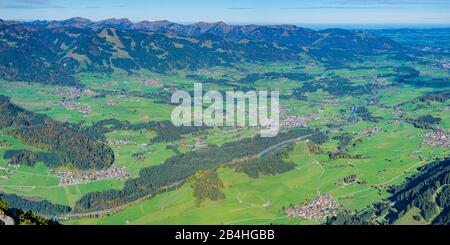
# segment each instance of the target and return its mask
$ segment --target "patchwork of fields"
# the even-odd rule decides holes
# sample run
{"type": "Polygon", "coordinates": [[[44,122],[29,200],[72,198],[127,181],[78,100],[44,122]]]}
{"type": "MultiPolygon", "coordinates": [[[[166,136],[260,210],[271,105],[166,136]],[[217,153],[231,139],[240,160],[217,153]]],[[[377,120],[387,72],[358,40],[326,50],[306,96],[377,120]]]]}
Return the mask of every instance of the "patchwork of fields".
{"type": "MultiPolygon", "coordinates": [[[[321,129],[330,140],[313,148],[307,139],[294,143],[283,160],[294,163],[295,167],[288,171],[270,176],[251,177],[224,163],[216,171],[223,184],[221,191],[224,195],[224,199],[196,202],[195,193],[189,180],[176,188],[146,199],[110,214],[72,219],[61,219],[67,224],[320,224],[324,220],[311,220],[303,218],[288,218],[283,209],[289,206],[312,200],[322,194],[328,194],[338,201],[342,210],[361,210],[388,197],[389,186],[401,184],[419,168],[434,160],[448,157],[450,148],[424,144],[428,133],[439,130],[448,133],[450,129],[450,105],[448,101],[421,101],[416,98],[432,93],[448,90],[450,85],[442,88],[424,87],[396,83],[395,76],[382,76],[395,73],[395,67],[407,65],[415,68],[427,77],[448,78],[448,72],[414,63],[391,61],[384,56],[363,63],[355,64],[351,68],[339,68],[331,69],[319,66],[309,67],[291,63],[284,64],[272,63],[262,65],[244,64],[239,68],[215,68],[197,71],[196,75],[216,79],[238,80],[249,74],[274,72],[281,73],[301,73],[312,77],[304,81],[280,77],[266,77],[244,85],[259,90],[279,90],[281,95],[282,120],[312,114],[317,115],[316,119],[309,120],[304,127],[321,129]],[[309,83],[317,82],[330,77],[347,79],[351,83],[330,88],[326,84],[312,90],[306,90],[309,83]],[[441,122],[428,128],[417,128],[411,121],[425,115],[440,118],[441,122]],[[352,107],[368,109],[360,113],[356,110],[356,120],[350,120],[352,107]],[[303,89],[301,94],[304,98],[290,96],[295,89],[303,89]],[[346,85],[350,87],[341,91],[346,85]]],[[[191,71],[180,70],[170,75],[143,72],[133,75],[117,72],[112,76],[90,73],[78,75],[85,88],[76,88],[29,83],[0,81],[1,94],[10,97],[12,102],[34,112],[46,115],[60,122],[67,122],[87,129],[101,120],[115,119],[135,124],[170,120],[173,105],[164,102],[162,91],[169,93],[178,90],[192,90],[195,79],[190,77],[191,71]],[[158,83],[146,84],[147,79],[154,79],[158,83]]],[[[159,132],[148,127],[136,130],[128,129],[113,130],[104,134],[106,143],[114,152],[116,166],[125,168],[131,179],[139,177],[141,170],[162,164],[168,159],[186,153],[255,137],[260,131],[246,128],[236,128],[232,130],[216,128],[181,135],[179,139],[157,142],[152,142],[159,132]]],[[[65,171],[76,173],[80,171],[67,165],[52,170],[41,162],[34,166],[10,165],[6,159],[0,158],[0,192],[15,194],[34,200],[44,200],[74,208],[78,200],[89,193],[123,189],[128,179],[108,177],[71,185],[60,185],[60,172],[65,171]]],[[[38,151],[39,149],[25,144],[11,135],[8,128],[0,130],[0,157],[8,150],[21,150],[38,151]]],[[[204,84],[205,89],[227,90],[236,88],[229,84],[209,82],[204,84]]],[[[410,223],[412,214],[408,213],[399,223],[410,223]]]]}

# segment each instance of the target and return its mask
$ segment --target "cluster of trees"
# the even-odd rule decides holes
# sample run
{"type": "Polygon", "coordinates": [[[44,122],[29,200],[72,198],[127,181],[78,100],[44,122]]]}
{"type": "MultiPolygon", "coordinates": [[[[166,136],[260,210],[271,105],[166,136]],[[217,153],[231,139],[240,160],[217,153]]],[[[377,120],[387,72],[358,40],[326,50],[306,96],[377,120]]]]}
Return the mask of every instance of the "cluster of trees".
{"type": "Polygon", "coordinates": [[[446,225],[450,224],[450,186],[446,185],[448,186],[443,186],[436,196],[436,204],[441,208],[439,209],[444,210],[434,219],[433,223],[436,224],[442,225],[446,225]]]}
{"type": "Polygon", "coordinates": [[[235,169],[239,172],[243,172],[252,178],[257,178],[265,176],[271,176],[276,175],[287,172],[295,168],[295,163],[288,162],[278,157],[270,156],[272,157],[254,159],[238,165],[235,169]]]}
{"type": "Polygon", "coordinates": [[[431,78],[416,77],[418,78],[406,79],[402,78],[398,78],[396,81],[397,83],[401,83],[416,87],[423,87],[440,89],[441,88],[448,88],[450,83],[450,79],[448,78],[431,78]]]}
{"type": "Polygon", "coordinates": [[[372,122],[378,122],[383,118],[379,117],[374,117],[370,111],[365,107],[358,107],[355,112],[357,116],[361,118],[362,120],[372,122]]]}
{"type": "Polygon", "coordinates": [[[23,165],[31,167],[35,165],[40,162],[43,163],[50,168],[56,168],[62,165],[62,164],[58,155],[54,153],[36,152],[25,150],[7,150],[4,154],[3,158],[10,164],[15,165],[23,165]]]}
{"type": "Polygon", "coordinates": [[[353,155],[350,154],[345,152],[337,151],[339,152],[329,152],[328,155],[330,160],[345,159],[364,159],[364,157],[363,156],[359,154],[353,155]]]}
{"type": "Polygon", "coordinates": [[[277,79],[284,78],[295,81],[305,81],[312,80],[314,77],[308,74],[295,72],[290,73],[272,72],[267,73],[252,73],[242,78],[236,80],[232,80],[224,78],[217,78],[205,77],[201,75],[194,74],[190,74],[186,76],[187,78],[199,81],[203,83],[216,84],[224,86],[229,86],[235,89],[243,91],[256,90],[253,86],[259,80],[272,80],[277,79]]]}
{"type": "Polygon", "coordinates": [[[165,121],[161,122],[155,122],[151,129],[158,133],[156,137],[152,138],[151,143],[170,142],[176,141],[181,139],[183,134],[184,135],[195,133],[199,133],[208,129],[208,127],[204,126],[199,127],[191,126],[186,126],[176,127],[169,121],[165,121]]]}
{"type": "Polygon", "coordinates": [[[375,204],[368,208],[362,210],[358,212],[352,212],[348,210],[345,210],[339,213],[334,217],[329,217],[325,223],[327,225],[378,225],[389,224],[384,220],[378,218],[383,216],[387,213],[390,208],[389,202],[381,202],[375,204]]]}
{"type": "Polygon", "coordinates": [[[419,87],[442,88],[449,87],[450,81],[449,77],[441,78],[432,78],[430,79],[425,77],[419,76],[421,75],[420,71],[419,71],[414,68],[406,66],[400,66],[395,69],[396,74],[393,75],[397,83],[406,84],[412,86],[419,87]]]}
{"type": "Polygon", "coordinates": [[[141,161],[145,160],[145,153],[141,153],[142,152],[138,153],[133,153],[132,155],[133,159],[137,162],[143,162],[141,161]]]}
{"type": "Polygon", "coordinates": [[[446,91],[434,93],[431,93],[420,97],[419,100],[422,102],[431,101],[435,101],[439,102],[444,103],[450,98],[450,90],[446,90],[446,91]]]}
{"type": "Polygon", "coordinates": [[[353,85],[349,79],[338,76],[324,78],[316,81],[305,82],[301,87],[294,89],[292,96],[297,99],[304,100],[306,93],[312,93],[317,91],[320,89],[334,96],[340,97],[347,96],[359,96],[372,93],[376,90],[379,89],[379,85],[372,84],[362,85],[353,85]]]}
{"type": "Polygon", "coordinates": [[[330,225],[374,225],[373,219],[376,217],[372,209],[369,210],[365,210],[361,212],[355,213],[353,213],[347,210],[343,211],[339,213],[335,216],[333,217],[329,217],[325,223],[325,224],[330,225]]]}
{"type": "Polygon", "coordinates": [[[151,194],[157,194],[169,187],[173,187],[189,178],[199,171],[213,169],[237,159],[243,159],[251,157],[268,148],[284,141],[301,137],[301,136],[312,135],[309,139],[317,143],[323,143],[329,138],[318,130],[302,129],[296,129],[279,135],[272,138],[266,138],[258,137],[244,139],[238,142],[227,143],[220,147],[213,145],[200,150],[177,155],[168,159],[162,164],[143,169],[139,172],[139,177],[132,179],[126,181],[124,189],[120,190],[110,190],[103,192],[98,192],[90,193],[81,198],[76,204],[75,208],[80,211],[100,210],[117,206],[130,202],[151,194]]]}
{"type": "MultiPolygon", "coordinates": [[[[284,173],[289,171],[295,168],[295,163],[286,160],[289,154],[293,149],[293,144],[290,144],[281,150],[268,156],[269,157],[251,159],[243,163],[238,164],[235,168],[236,171],[246,173],[249,177],[253,178],[257,178],[265,176],[272,176],[284,173]]],[[[311,141],[314,145],[319,145],[317,144],[311,141]]]]}
{"type": "Polygon", "coordinates": [[[398,74],[396,74],[398,78],[409,79],[407,78],[412,78],[420,76],[421,72],[416,69],[412,67],[406,66],[401,66],[397,67],[393,70],[398,74]]]}
{"type": "Polygon", "coordinates": [[[13,145],[8,142],[9,141],[4,140],[0,140],[0,147],[5,148],[9,148],[13,145]]]}
{"type": "Polygon", "coordinates": [[[114,161],[114,153],[107,145],[93,138],[82,129],[77,126],[66,123],[62,123],[54,120],[49,117],[31,112],[21,107],[10,102],[9,98],[0,95],[0,113],[2,116],[0,123],[0,128],[10,128],[10,133],[16,138],[28,145],[48,151],[57,154],[61,162],[66,165],[71,165],[82,170],[91,169],[103,169],[109,167],[114,161]]]}
{"type": "Polygon", "coordinates": [[[317,81],[313,81],[315,82],[305,82],[301,87],[294,89],[293,93],[292,94],[293,97],[300,100],[304,100],[306,92],[307,93],[312,93],[318,91],[318,90],[323,88],[322,84],[317,81]]]}
{"type": "Polygon", "coordinates": [[[337,151],[335,152],[328,152],[328,155],[330,160],[343,159],[361,159],[365,158],[363,156],[359,154],[355,155],[352,155],[348,153],[348,146],[352,145],[354,147],[355,143],[352,144],[353,138],[354,137],[350,134],[346,133],[333,137],[334,140],[339,140],[339,143],[337,147],[337,151]]]}
{"type": "Polygon", "coordinates": [[[352,174],[352,175],[347,176],[340,180],[339,183],[340,185],[344,185],[353,183],[357,181],[358,180],[358,176],[356,174],[352,174]]]}
{"type": "Polygon", "coordinates": [[[182,153],[178,150],[177,146],[173,145],[170,145],[166,146],[167,151],[168,150],[171,150],[173,152],[178,155],[178,154],[182,153]]]}
{"type": "Polygon", "coordinates": [[[171,100],[172,92],[168,91],[159,91],[161,90],[149,92],[141,91],[134,90],[134,91],[127,90],[122,88],[123,89],[113,90],[97,90],[97,95],[94,96],[94,98],[104,98],[109,95],[110,96],[119,96],[134,97],[145,98],[154,100],[155,103],[164,104],[171,104],[171,100]]]}
{"type": "Polygon", "coordinates": [[[338,151],[346,151],[348,146],[350,145],[353,139],[352,135],[347,133],[346,133],[336,136],[333,137],[333,140],[339,140],[339,143],[337,147],[338,151]]]}
{"type": "MultiPolygon", "coordinates": [[[[53,220],[50,220],[40,216],[30,211],[25,212],[21,209],[15,208],[10,208],[8,202],[0,198],[0,214],[4,214],[13,219],[15,225],[58,225],[59,223],[53,220]]],[[[0,221],[0,226],[1,224],[1,219],[0,221]]]]}
{"type": "Polygon", "coordinates": [[[190,74],[186,76],[186,78],[201,82],[201,83],[210,84],[215,84],[225,86],[234,86],[233,82],[230,80],[223,78],[218,78],[206,77],[201,75],[195,74],[190,74]]]}
{"type": "Polygon", "coordinates": [[[51,203],[45,200],[31,200],[12,194],[0,193],[0,198],[8,203],[9,208],[20,209],[28,211],[44,216],[48,217],[52,217],[67,213],[71,211],[71,207],[51,203]]]}
{"type": "Polygon", "coordinates": [[[223,187],[223,183],[219,176],[215,170],[204,170],[206,171],[201,171],[191,178],[191,185],[193,189],[193,194],[196,200],[197,205],[200,205],[204,200],[209,199],[213,201],[224,200],[225,196],[222,191],[221,191],[223,187]]]}
{"type": "Polygon", "coordinates": [[[450,186],[446,185],[448,186],[443,186],[439,193],[437,194],[436,199],[436,204],[440,207],[444,209],[446,209],[450,207],[450,186]]]}
{"type": "Polygon", "coordinates": [[[414,127],[424,129],[433,129],[433,125],[441,123],[442,119],[437,117],[433,117],[432,115],[427,115],[423,116],[418,117],[420,118],[414,119],[409,119],[408,121],[414,125],[414,127]]]}
{"type": "Polygon", "coordinates": [[[315,143],[316,142],[308,141],[306,144],[310,153],[316,154],[320,154],[323,153],[323,150],[322,150],[320,145],[315,143]]]}
{"type": "Polygon", "coordinates": [[[135,131],[144,130],[151,130],[156,132],[158,134],[153,138],[150,143],[170,142],[182,139],[182,135],[200,132],[208,129],[208,127],[202,126],[203,127],[186,126],[176,127],[169,121],[164,121],[152,122],[133,124],[127,121],[122,121],[115,119],[105,119],[97,122],[86,130],[89,135],[100,140],[105,140],[105,134],[111,132],[121,130],[131,130],[135,131]]]}
{"type": "Polygon", "coordinates": [[[314,77],[310,75],[305,73],[293,72],[288,73],[274,72],[271,72],[267,73],[255,73],[249,74],[245,77],[241,79],[238,81],[239,83],[250,84],[254,84],[256,81],[264,79],[267,80],[272,80],[277,79],[284,78],[295,81],[306,81],[314,79],[314,77]]]}

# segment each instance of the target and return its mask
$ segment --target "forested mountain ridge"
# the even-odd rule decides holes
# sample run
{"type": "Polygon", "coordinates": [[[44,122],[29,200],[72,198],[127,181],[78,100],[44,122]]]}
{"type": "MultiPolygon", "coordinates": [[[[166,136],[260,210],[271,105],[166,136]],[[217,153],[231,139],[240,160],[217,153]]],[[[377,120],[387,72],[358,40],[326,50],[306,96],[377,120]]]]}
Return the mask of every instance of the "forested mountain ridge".
{"type": "Polygon", "coordinates": [[[408,212],[414,209],[418,209],[418,214],[412,217],[417,222],[424,222],[429,224],[444,225],[450,224],[450,162],[450,158],[434,162],[420,168],[418,173],[411,177],[402,185],[393,187],[391,190],[392,195],[384,202],[377,203],[357,213],[343,212],[327,221],[327,224],[336,225],[362,225],[385,224],[394,224],[408,212]]]}
{"type": "Polygon", "coordinates": [[[336,29],[317,31],[288,25],[270,26],[259,26],[255,25],[243,26],[227,25],[223,23],[199,23],[191,25],[183,25],[167,22],[142,22],[134,24],[130,21],[113,19],[97,22],[79,18],[75,18],[64,21],[42,21],[28,22],[0,21],[0,79],[15,81],[31,81],[44,83],[77,85],[76,73],[85,71],[111,73],[117,68],[130,72],[141,69],[146,69],[162,73],[175,69],[196,69],[213,66],[232,66],[241,62],[257,62],[290,61],[305,59],[322,63],[335,65],[358,59],[362,55],[371,55],[385,53],[400,52],[404,49],[395,42],[387,38],[361,33],[336,29]]]}
{"type": "Polygon", "coordinates": [[[216,22],[212,23],[200,22],[188,25],[184,25],[171,22],[165,20],[161,21],[143,21],[134,23],[127,19],[109,19],[96,22],[78,17],[66,20],[45,22],[45,21],[27,23],[33,27],[38,26],[42,28],[65,28],[69,27],[82,28],[87,28],[95,30],[100,30],[106,28],[113,28],[123,30],[133,30],[166,33],[173,33],[180,36],[196,38],[206,34],[217,36],[225,40],[235,42],[245,39],[258,42],[269,43],[275,43],[278,45],[285,45],[302,46],[342,48],[342,44],[346,48],[355,49],[359,49],[363,47],[357,45],[367,45],[366,48],[376,49],[389,48],[402,48],[399,44],[387,38],[370,35],[366,33],[359,33],[338,29],[330,29],[318,31],[293,25],[229,25],[223,22],[216,22]]]}
{"type": "Polygon", "coordinates": [[[410,178],[404,185],[393,188],[392,192],[393,194],[390,200],[394,203],[393,207],[395,211],[388,214],[387,217],[391,223],[400,217],[412,208],[418,208],[423,219],[434,224],[450,224],[450,187],[450,157],[444,160],[435,162],[425,166],[420,169],[419,173],[410,178]]]}

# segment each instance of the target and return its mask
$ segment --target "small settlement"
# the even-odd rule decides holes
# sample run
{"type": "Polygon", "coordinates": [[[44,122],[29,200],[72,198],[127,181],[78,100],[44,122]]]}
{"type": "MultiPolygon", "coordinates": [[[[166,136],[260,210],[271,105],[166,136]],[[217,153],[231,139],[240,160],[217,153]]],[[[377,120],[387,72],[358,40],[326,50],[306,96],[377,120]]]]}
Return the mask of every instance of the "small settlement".
{"type": "Polygon", "coordinates": [[[118,179],[126,179],[129,175],[125,168],[126,167],[117,167],[114,163],[110,168],[90,173],[78,173],[67,171],[63,171],[59,172],[60,182],[60,186],[74,185],[102,180],[115,178],[118,179]]]}
{"type": "Polygon", "coordinates": [[[295,205],[291,205],[290,207],[284,209],[284,213],[290,218],[299,217],[312,220],[323,220],[327,218],[327,217],[336,216],[338,212],[340,206],[336,200],[331,196],[326,194],[318,196],[315,200],[310,202],[306,202],[302,204],[295,205]]]}

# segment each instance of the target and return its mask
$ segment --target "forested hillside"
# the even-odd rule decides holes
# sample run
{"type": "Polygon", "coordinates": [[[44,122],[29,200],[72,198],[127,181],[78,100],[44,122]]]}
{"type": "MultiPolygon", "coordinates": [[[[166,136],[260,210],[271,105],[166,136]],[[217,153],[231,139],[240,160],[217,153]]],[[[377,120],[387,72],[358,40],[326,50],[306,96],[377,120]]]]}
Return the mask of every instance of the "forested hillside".
{"type": "Polygon", "coordinates": [[[13,81],[30,81],[51,84],[60,84],[81,86],[74,75],[80,72],[90,72],[111,73],[118,69],[129,72],[144,69],[164,73],[176,69],[188,69],[192,70],[214,66],[231,66],[244,62],[256,63],[261,62],[292,61],[308,59],[331,66],[341,65],[346,62],[358,60],[360,55],[373,55],[402,52],[403,48],[392,40],[363,33],[333,29],[318,32],[294,26],[235,26],[222,23],[199,23],[186,26],[172,23],[144,22],[134,24],[126,20],[109,20],[97,22],[76,18],[65,21],[53,22],[30,22],[26,23],[0,20],[0,78],[13,81]]]}
{"type": "Polygon", "coordinates": [[[449,193],[448,187],[450,184],[450,158],[441,161],[435,162],[420,169],[418,174],[409,179],[404,185],[392,189],[393,194],[390,200],[394,203],[393,207],[395,212],[390,212],[387,216],[387,218],[391,223],[414,207],[418,208],[422,217],[428,222],[442,224],[450,224],[449,215],[450,210],[448,201],[450,192],[449,193]]]}
{"type": "Polygon", "coordinates": [[[3,200],[8,203],[8,208],[22,209],[25,211],[30,211],[36,214],[41,215],[47,217],[53,217],[70,212],[71,208],[67,206],[60,205],[54,204],[45,200],[33,200],[20,197],[14,194],[8,194],[0,192],[0,200],[3,200]]]}
{"type": "Polygon", "coordinates": [[[47,151],[53,152],[55,155],[45,155],[41,154],[36,156],[32,154],[24,152],[18,153],[10,152],[5,156],[13,161],[10,163],[23,163],[30,162],[26,165],[34,165],[31,160],[40,158],[51,159],[48,163],[55,165],[70,165],[80,169],[101,169],[106,168],[114,162],[114,153],[108,146],[92,138],[82,129],[73,125],[56,121],[46,116],[34,113],[12,103],[8,97],[0,96],[0,113],[3,117],[0,121],[0,129],[7,129],[11,135],[28,145],[47,151]]]}
{"type": "Polygon", "coordinates": [[[437,161],[419,169],[419,172],[406,181],[403,185],[392,188],[392,196],[388,198],[385,202],[377,203],[372,206],[357,213],[353,213],[346,211],[328,220],[327,224],[338,225],[342,224],[351,225],[384,224],[393,224],[405,215],[409,211],[413,209],[418,209],[420,213],[412,218],[418,221],[423,221],[427,223],[439,225],[446,225],[450,224],[450,187],[450,157],[444,160],[437,161]]]}
{"type": "MultiPolygon", "coordinates": [[[[17,204],[13,202],[19,199],[17,196],[12,198],[12,202],[7,199],[4,195],[0,193],[0,226],[3,225],[60,225],[57,221],[47,219],[36,214],[30,209],[27,211],[21,208],[17,208],[17,204]]],[[[9,198],[11,201],[11,194],[9,198]]]]}

